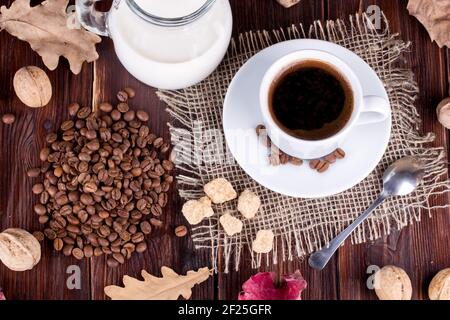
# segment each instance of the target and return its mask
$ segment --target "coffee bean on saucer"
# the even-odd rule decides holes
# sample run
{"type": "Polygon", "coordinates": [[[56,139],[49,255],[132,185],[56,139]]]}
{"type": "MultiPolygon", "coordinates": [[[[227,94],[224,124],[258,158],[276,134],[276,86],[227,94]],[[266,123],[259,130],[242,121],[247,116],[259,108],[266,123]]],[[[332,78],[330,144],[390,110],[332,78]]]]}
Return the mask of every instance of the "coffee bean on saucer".
{"type": "Polygon", "coordinates": [[[286,154],[280,151],[280,164],[283,165],[287,164],[289,162],[289,158],[291,158],[286,154]]]}
{"type": "Polygon", "coordinates": [[[301,166],[303,164],[303,160],[295,157],[290,156],[292,157],[289,158],[289,162],[294,165],[297,166],[301,166]]]}
{"type": "Polygon", "coordinates": [[[260,136],[262,132],[266,130],[266,129],[264,125],[261,124],[257,126],[255,130],[256,130],[257,137],[258,136],[260,136]]]}
{"type": "Polygon", "coordinates": [[[343,149],[339,148],[335,150],[333,154],[335,155],[337,159],[343,159],[346,155],[345,151],[343,149]]]}
{"type": "Polygon", "coordinates": [[[334,152],[324,157],[324,160],[329,163],[331,164],[336,162],[336,157],[334,153],[334,152]]]}
{"type": "Polygon", "coordinates": [[[316,170],[320,173],[322,173],[328,170],[330,166],[330,164],[326,161],[320,160],[319,164],[317,166],[316,170]]]}
{"type": "Polygon", "coordinates": [[[309,167],[312,169],[316,170],[318,167],[320,163],[320,160],[318,159],[313,159],[315,160],[310,160],[309,163],[309,167]]]}

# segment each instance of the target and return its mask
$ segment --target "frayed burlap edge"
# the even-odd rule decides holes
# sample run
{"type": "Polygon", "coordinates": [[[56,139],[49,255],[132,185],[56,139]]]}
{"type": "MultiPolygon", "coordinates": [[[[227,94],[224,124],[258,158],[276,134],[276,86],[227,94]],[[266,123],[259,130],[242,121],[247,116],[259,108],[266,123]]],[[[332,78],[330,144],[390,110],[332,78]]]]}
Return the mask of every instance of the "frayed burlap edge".
{"type": "MultiPolygon", "coordinates": [[[[378,31],[365,14],[350,16],[347,24],[343,20],[328,21],[324,24],[318,21],[305,30],[302,24],[271,31],[253,31],[244,33],[231,43],[230,49],[221,65],[210,77],[198,85],[180,91],[158,91],[158,96],[169,105],[168,112],[173,116],[175,124],[169,124],[178,160],[193,154],[183,154],[183,149],[176,144],[187,134],[193,139],[200,136],[197,126],[198,121],[206,122],[206,128],[221,129],[221,108],[226,89],[238,68],[257,52],[275,43],[291,39],[310,38],[326,40],[346,47],[359,55],[373,67],[383,81],[390,97],[393,113],[393,127],[390,145],[380,164],[374,172],[360,184],[341,194],[327,198],[312,200],[290,198],[276,194],[258,185],[236,165],[214,166],[195,162],[177,164],[178,172],[177,179],[180,196],[185,199],[196,199],[203,196],[203,185],[212,179],[222,176],[227,177],[240,192],[244,188],[250,188],[262,196],[263,205],[259,216],[251,221],[244,221],[244,230],[240,235],[230,237],[225,234],[218,223],[220,215],[228,211],[235,211],[235,203],[214,208],[217,214],[192,229],[192,237],[197,249],[206,248],[211,252],[212,267],[217,271],[219,256],[223,256],[222,270],[227,273],[233,260],[234,270],[238,270],[244,248],[250,253],[252,267],[258,268],[264,259],[266,264],[277,263],[278,251],[282,251],[282,259],[292,260],[296,257],[302,257],[316,250],[328,242],[370,204],[380,189],[381,184],[380,177],[385,168],[400,157],[410,155],[422,159],[425,164],[426,175],[423,184],[411,196],[394,198],[384,203],[365,224],[356,230],[350,240],[355,244],[374,240],[395,230],[399,230],[412,223],[420,220],[422,214],[431,215],[431,210],[439,207],[430,205],[430,197],[449,192],[450,186],[447,176],[447,164],[445,150],[428,146],[434,139],[433,133],[419,134],[420,117],[414,105],[418,88],[411,71],[397,66],[397,62],[409,45],[390,32],[388,22],[384,16],[382,27],[378,31]],[[272,252],[266,255],[256,254],[251,250],[251,244],[257,231],[263,228],[273,230],[277,238],[272,252]]],[[[219,140],[224,145],[224,140],[219,140]]]]}

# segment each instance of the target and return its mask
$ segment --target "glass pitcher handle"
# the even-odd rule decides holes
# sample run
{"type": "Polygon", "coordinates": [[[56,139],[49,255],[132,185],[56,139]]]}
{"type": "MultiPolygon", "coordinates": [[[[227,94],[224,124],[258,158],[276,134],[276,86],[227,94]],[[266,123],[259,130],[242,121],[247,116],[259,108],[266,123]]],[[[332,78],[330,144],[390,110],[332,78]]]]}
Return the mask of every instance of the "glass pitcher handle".
{"type": "Polygon", "coordinates": [[[87,30],[102,36],[109,36],[106,23],[108,12],[100,12],[95,9],[95,2],[103,0],[76,0],[76,10],[79,22],[87,30]]]}

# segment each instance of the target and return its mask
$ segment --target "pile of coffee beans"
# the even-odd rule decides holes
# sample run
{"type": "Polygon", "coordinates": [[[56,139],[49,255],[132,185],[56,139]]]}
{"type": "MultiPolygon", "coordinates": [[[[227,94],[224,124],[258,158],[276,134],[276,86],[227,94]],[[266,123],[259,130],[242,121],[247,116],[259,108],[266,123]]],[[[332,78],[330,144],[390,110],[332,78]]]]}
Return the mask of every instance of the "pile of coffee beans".
{"type": "MultiPolygon", "coordinates": [[[[270,165],[275,166],[288,164],[289,163],[297,166],[301,166],[303,164],[303,160],[298,158],[293,157],[285,153],[278,148],[271,140],[267,133],[266,129],[264,125],[258,125],[255,130],[257,135],[263,144],[270,150],[268,158],[270,165]]],[[[346,156],[345,150],[339,148],[334,151],[328,155],[322,158],[318,159],[309,160],[309,167],[314,170],[320,173],[323,173],[329,169],[331,165],[335,163],[337,160],[342,159],[346,156]]]]}
{"type": "Polygon", "coordinates": [[[74,103],[69,106],[69,112],[73,119],[62,122],[59,133],[49,133],[46,138],[47,146],[40,151],[40,158],[43,163],[42,167],[28,170],[28,176],[33,177],[43,176],[43,181],[33,185],[32,192],[39,196],[39,201],[34,207],[40,223],[45,225],[44,233],[47,238],[53,241],[53,248],[67,256],[72,256],[78,259],[107,255],[107,266],[115,267],[129,259],[134,252],[142,253],[148,248],[144,237],[152,232],[152,227],[161,227],[163,222],[159,219],[168,201],[167,193],[173,181],[171,172],[175,165],[166,158],[171,145],[152,133],[147,125],[150,116],[144,111],[134,111],[129,108],[128,99],[135,95],[131,88],[119,92],[117,96],[120,101],[115,108],[109,103],[102,103],[97,113],[91,113],[90,109],[74,103]]]}

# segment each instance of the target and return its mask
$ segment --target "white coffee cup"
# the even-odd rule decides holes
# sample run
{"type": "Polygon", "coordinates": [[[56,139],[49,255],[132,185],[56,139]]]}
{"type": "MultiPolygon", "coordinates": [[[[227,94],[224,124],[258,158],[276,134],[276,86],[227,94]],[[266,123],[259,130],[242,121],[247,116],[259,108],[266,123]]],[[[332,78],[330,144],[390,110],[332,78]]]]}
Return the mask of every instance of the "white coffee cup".
{"type": "Polygon", "coordinates": [[[284,152],[292,156],[304,159],[316,159],[329,154],[339,147],[345,139],[348,134],[354,126],[363,125],[384,121],[389,117],[391,112],[389,103],[385,98],[376,96],[364,96],[360,81],[349,66],[339,58],[327,52],[316,50],[300,50],[284,56],[278,60],[268,69],[263,78],[260,88],[260,107],[268,134],[272,141],[277,146],[284,152]],[[339,72],[347,81],[353,92],[354,103],[353,110],[349,120],[341,130],[333,136],[320,140],[306,140],[290,135],[279,126],[274,119],[270,110],[269,92],[274,82],[286,69],[302,62],[311,60],[320,61],[331,66],[339,72]]]}

